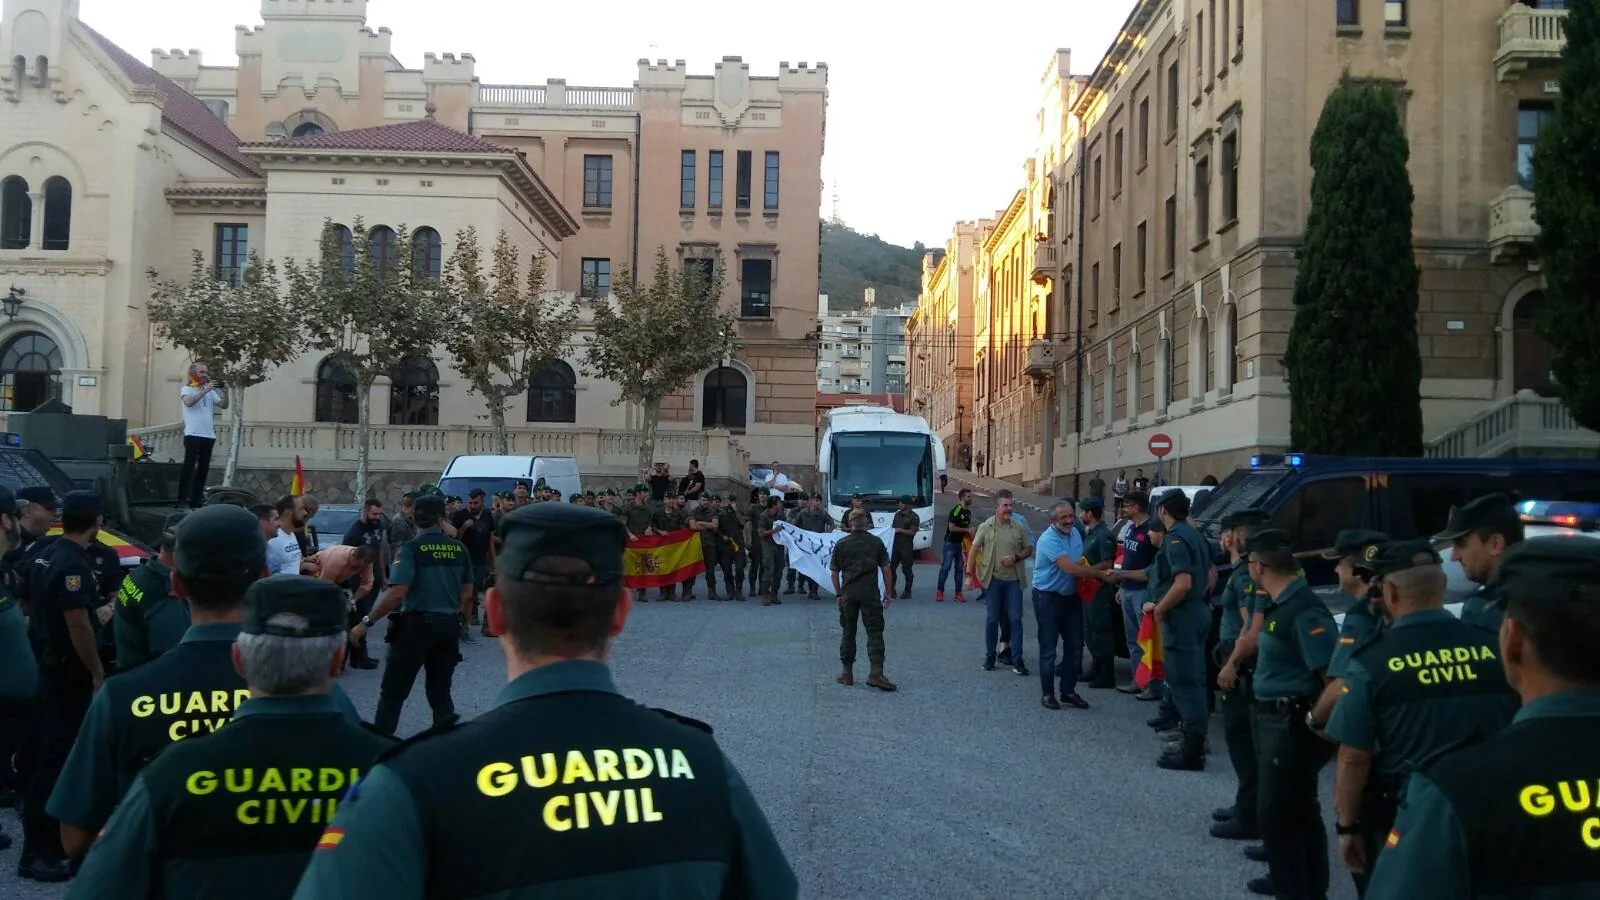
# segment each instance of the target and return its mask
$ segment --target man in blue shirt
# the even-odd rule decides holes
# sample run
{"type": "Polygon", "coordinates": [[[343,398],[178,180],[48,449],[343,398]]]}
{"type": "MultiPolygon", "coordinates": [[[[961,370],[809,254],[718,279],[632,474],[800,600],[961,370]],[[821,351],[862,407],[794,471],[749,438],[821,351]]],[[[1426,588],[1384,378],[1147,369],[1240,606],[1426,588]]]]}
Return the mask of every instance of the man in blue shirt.
{"type": "Polygon", "coordinates": [[[1094,571],[1078,563],[1083,556],[1083,542],[1076,526],[1076,512],[1070,502],[1060,501],[1052,507],[1051,522],[1037,541],[1032,582],[1039,646],[1039,673],[1043,690],[1042,705],[1048,709],[1060,709],[1061,702],[1081,710],[1090,706],[1076,691],[1082,660],[1084,637],[1083,606],[1076,594],[1076,578],[1094,576],[1094,571]],[[1058,639],[1064,643],[1064,653],[1057,665],[1056,646],[1058,639]],[[1060,702],[1054,689],[1057,676],[1060,680],[1060,702]]]}

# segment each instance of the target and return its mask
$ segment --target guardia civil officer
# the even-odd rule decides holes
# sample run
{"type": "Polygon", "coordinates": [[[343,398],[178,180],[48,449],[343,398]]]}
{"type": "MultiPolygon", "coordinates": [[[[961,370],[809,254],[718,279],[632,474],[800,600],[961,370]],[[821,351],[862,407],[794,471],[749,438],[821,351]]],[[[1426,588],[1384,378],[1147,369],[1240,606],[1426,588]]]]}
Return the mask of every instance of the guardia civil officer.
{"type": "Polygon", "coordinates": [[[1600,855],[1597,851],[1596,747],[1600,745],[1600,612],[1600,542],[1555,536],[1532,538],[1504,554],[1495,583],[1506,612],[1497,647],[1507,680],[1523,702],[1509,727],[1479,744],[1446,756],[1409,779],[1398,818],[1368,886],[1366,900],[1408,900],[1425,897],[1563,900],[1600,896],[1600,855]]]}
{"type": "Polygon", "coordinates": [[[1326,670],[1336,644],[1336,626],[1326,606],[1298,573],[1290,535],[1279,529],[1264,529],[1250,535],[1245,544],[1250,578],[1269,597],[1260,627],[1257,664],[1253,679],[1258,775],[1258,816],[1271,876],[1251,880],[1247,887],[1255,893],[1299,900],[1326,897],[1329,885],[1328,849],[1318,792],[1318,775],[1334,753],[1334,747],[1310,729],[1306,717],[1326,684],[1326,670]]]}
{"type": "MultiPolygon", "coordinates": [[[[241,507],[223,504],[196,509],[179,524],[172,554],[171,588],[187,609],[191,624],[176,647],[150,662],[109,678],[95,695],[46,809],[61,824],[61,842],[69,857],[83,857],[138,773],[151,759],[174,742],[219,729],[249,692],[231,657],[239,633],[246,591],[267,572],[266,544],[255,515],[241,507]]],[[[347,717],[359,723],[359,715],[342,690],[335,688],[335,695],[347,717]]]]}
{"type": "Polygon", "coordinates": [[[347,603],[341,588],[317,578],[288,574],[258,580],[249,586],[227,655],[249,687],[224,728],[171,746],[137,775],[74,882],[69,898],[226,898],[277,900],[291,896],[315,847],[337,843],[337,832],[325,832],[342,796],[393,741],[347,718],[331,693],[347,652],[347,603]]]}
{"type": "MultiPolygon", "coordinates": [[[[23,740],[38,682],[37,664],[27,634],[27,622],[19,602],[4,581],[0,578],[0,792],[12,793],[11,803],[15,802],[12,760],[23,740]]],[[[17,528],[12,512],[16,507],[16,500],[9,488],[0,487],[0,554],[7,551],[17,528]]],[[[0,851],[10,846],[12,840],[0,830],[0,851]]]]}
{"type": "Polygon", "coordinates": [[[1341,688],[1342,695],[1325,730],[1339,744],[1334,807],[1342,859],[1353,875],[1359,892],[1364,893],[1368,875],[1393,825],[1405,778],[1437,759],[1492,736],[1503,729],[1517,712],[1517,697],[1507,685],[1495,638],[1444,609],[1447,580],[1430,540],[1387,542],[1365,561],[1376,582],[1384,612],[1394,623],[1384,634],[1368,636],[1352,654],[1341,688]]]}
{"type": "Polygon", "coordinates": [[[37,634],[41,688],[38,703],[36,756],[24,799],[23,818],[24,842],[18,865],[18,876],[37,881],[64,881],[70,876],[57,824],[47,813],[47,804],[96,690],[104,679],[104,667],[97,647],[94,618],[101,601],[95,570],[86,548],[95,541],[100,527],[101,501],[97,494],[77,490],[62,498],[62,536],[48,543],[29,571],[29,592],[33,605],[30,626],[37,634]]]}
{"type": "Polygon", "coordinates": [[[1257,772],[1253,734],[1251,677],[1255,661],[1253,645],[1241,641],[1254,622],[1252,603],[1256,589],[1250,577],[1243,549],[1250,530],[1270,522],[1270,514],[1262,508],[1246,508],[1229,513],[1221,519],[1221,543],[1233,566],[1218,600],[1221,615],[1216,656],[1220,663],[1217,679],[1226,745],[1237,782],[1233,805],[1214,811],[1211,836],[1227,840],[1252,840],[1260,837],[1257,815],[1257,772]]]}
{"type": "Polygon", "coordinates": [[[1211,608],[1207,600],[1210,553],[1206,540],[1188,523],[1189,501],[1184,492],[1173,490],[1160,497],[1156,511],[1166,533],[1161,546],[1158,574],[1152,578],[1149,604],[1162,630],[1164,672],[1168,690],[1155,726],[1159,730],[1169,723],[1177,726],[1179,736],[1157,760],[1160,768],[1199,771],[1205,767],[1205,738],[1209,724],[1205,688],[1205,639],[1211,623],[1211,608]]]}
{"type": "Polygon", "coordinates": [[[871,533],[872,516],[864,510],[851,510],[846,517],[850,532],[834,544],[830,559],[833,590],[836,596],[842,631],[840,654],[842,669],[836,680],[843,685],[854,685],[853,668],[856,655],[857,622],[865,626],[870,672],[865,683],[885,691],[894,691],[897,686],[882,673],[885,660],[884,613],[894,598],[894,577],[889,555],[881,540],[871,533]],[[880,595],[880,577],[884,588],[880,595]]]}
{"type": "MultiPolygon", "coordinates": [[[[1095,690],[1115,688],[1115,664],[1114,617],[1120,616],[1114,583],[1104,578],[1093,600],[1084,611],[1085,625],[1085,641],[1092,659],[1091,668],[1080,678],[1095,690]]],[[[1110,527],[1105,521],[1103,499],[1091,495],[1079,505],[1080,519],[1084,527],[1083,541],[1085,558],[1091,568],[1102,574],[1113,568],[1115,557],[1115,538],[1110,527]]]]}
{"type": "Polygon", "coordinates": [[[473,571],[466,546],[444,534],[439,526],[446,508],[443,498],[432,493],[417,497],[413,509],[418,535],[398,549],[388,589],[369,615],[350,631],[350,640],[358,645],[372,625],[399,608],[390,625],[392,640],[386,658],[373,725],[384,734],[394,735],[404,703],[414,686],[418,671],[425,671],[425,693],[432,711],[434,728],[446,724],[456,716],[451,691],[454,670],[461,657],[458,645],[460,626],[468,616],[474,593],[473,571]]]}
{"type": "Polygon", "coordinates": [[[1503,556],[1524,538],[1524,525],[1511,502],[1504,494],[1492,494],[1477,498],[1461,507],[1452,507],[1444,530],[1433,537],[1437,541],[1452,544],[1451,559],[1457,561],[1470,579],[1484,587],[1467,599],[1461,611],[1461,620],[1497,633],[1505,611],[1493,584],[1495,573],[1503,556]]]}
{"type": "Polygon", "coordinates": [[[385,755],[344,803],[294,896],[300,900],[345,900],[354,896],[409,900],[435,895],[564,898],[568,897],[791,898],[797,896],[797,881],[745,783],[703,724],[642,706],[618,694],[606,663],[613,640],[625,626],[632,605],[622,584],[625,530],[615,516],[579,506],[544,504],[519,509],[505,518],[497,582],[486,603],[502,639],[510,681],[491,710],[469,722],[420,735],[385,755]]]}
{"type": "Polygon", "coordinates": [[[191,624],[187,604],[171,592],[173,556],[176,539],[176,531],[168,527],[157,541],[157,555],[143,559],[137,568],[122,577],[116,593],[112,628],[117,671],[123,671],[147,662],[173,648],[183,639],[191,624]]]}
{"type": "Polygon", "coordinates": [[[1390,539],[1385,533],[1361,529],[1339,531],[1333,548],[1323,554],[1325,560],[1335,561],[1335,571],[1341,592],[1350,599],[1340,631],[1338,644],[1328,667],[1330,682],[1313,708],[1311,718],[1318,728],[1330,721],[1335,705],[1345,693],[1343,679],[1356,647],[1384,627],[1384,613],[1374,585],[1370,562],[1390,539]]]}

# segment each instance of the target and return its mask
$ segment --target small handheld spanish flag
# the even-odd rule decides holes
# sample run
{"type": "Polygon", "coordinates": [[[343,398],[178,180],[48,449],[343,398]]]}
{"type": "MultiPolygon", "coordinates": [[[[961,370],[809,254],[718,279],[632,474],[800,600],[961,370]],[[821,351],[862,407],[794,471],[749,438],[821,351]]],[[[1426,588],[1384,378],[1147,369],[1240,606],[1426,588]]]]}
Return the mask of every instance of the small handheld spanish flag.
{"type": "MultiPolygon", "coordinates": [[[[1076,580],[1076,587],[1075,592],[1083,604],[1092,604],[1102,585],[1101,580],[1095,578],[1079,577],[1076,580]]],[[[1078,559],[1077,565],[1087,568],[1091,565],[1085,556],[1078,559]]]]}
{"type": "Polygon", "coordinates": [[[1153,611],[1143,613],[1138,634],[1138,645],[1141,650],[1141,658],[1134,674],[1134,682],[1141,688],[1147,687],[1151,681],[1164,680],[1163,645],[1159,626],[1153,611]]]}
{"type": "Polygon", "coordinates": [[[132,456],[131,458],[136,461],[147,457],[148,451],[142,439],[137,435],[130,435],[127,442],[131,448],[132,456]]]}
{"type": "Polygon", "coordinates": [[[289,491],[290,496],[302,496],[305,492],[305,477],[301,457],[296,454],[294,472],[289,491]]]}

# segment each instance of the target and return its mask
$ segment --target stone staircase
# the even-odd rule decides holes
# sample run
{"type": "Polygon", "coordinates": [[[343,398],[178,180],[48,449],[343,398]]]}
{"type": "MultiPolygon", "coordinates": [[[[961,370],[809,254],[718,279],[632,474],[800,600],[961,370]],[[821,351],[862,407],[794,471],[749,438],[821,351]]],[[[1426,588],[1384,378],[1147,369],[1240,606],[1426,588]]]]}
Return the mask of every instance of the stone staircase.
{"type": "Polygon", "coordinates": [[[1435,458],[1572,457],[1600,457],[1600,434],[1581,427],[1558,399],[1541,397],[1531,391],[1524,390],[1516,395],[1499,401],[1463,423],[1429,442],[1424,455],[1435,458]]]}

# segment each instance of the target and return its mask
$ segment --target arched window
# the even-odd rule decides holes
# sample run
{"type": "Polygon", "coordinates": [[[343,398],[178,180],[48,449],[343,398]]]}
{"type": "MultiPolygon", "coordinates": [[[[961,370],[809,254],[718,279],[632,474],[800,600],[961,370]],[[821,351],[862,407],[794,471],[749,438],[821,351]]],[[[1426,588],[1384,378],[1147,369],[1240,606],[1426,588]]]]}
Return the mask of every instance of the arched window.
{"type": "Polygon", "coordinates": [[[391,425],[426,426],[436,426],[439,420],[439,375],[437,367],[430,359],[413,357],[404,361],[391,376],[390,413],[389,421],[391,425]]]}
{"type": "Polygon", "coordinates": [[[441,238],[438,232],[429,226],[415,230],[412,240],[413,274],[415,278],[437,281],[441,276],[443,263],[441,238]]]}
{"type": "Polygon", "coordinates": [[[370,236],[372,264],[375,270],[381,272],[385,272],[392,268],[395,263],[397,236],[393,229],[386,226],[379,226],[371,230],[370,236]]]}
{"type": "Polygon", "coordinates": [[[342,424],[357,424],[359,420],[358,396],[359,386],[354,370],[340,356],[334,355],[324,359],[317,368],[315,394],[315,421],[342,424]]]}
{"type": "Polygon", "coordinates": [[[336,232],[341,271],[347,277],[353,275],[355,270],[355,249],[353,233],[347,226],[340,224],[334,226],[336,232]]]}
{"type": "Polygon", "coordinates": [[[0,183],[0,249],[27,249],[31,235],[32,213],[32,202],[27,181],[18,176],[9,176],[0,183]]]}
{"type": "Polygon", "coordinates": [[[6,411],[29,412],[49,400],[61,398],[60,370],[63,362],[60,349],[52,339],[38,332],[25,332],[8,339],[0,350],[0,404],[6,411]]]}
{"type": "Polygon", "coordinates": [[[291,136],[297,138],[321,135],[326,133],[324,128],[315,122],[305,122],[295,127],[291,136]]]}
{"type": "Polygon", "coordinates": [[[1512,386],[1514,391],[1531,390],[1542,396],[1556,396],[1558,389],[1551,368],[1553,353],[1548,343],[1536,328],[1543,311],[1544,297],[1543,291],[1534,291],[1521,298],[1513,309],[1512,386]]]}
{"type": "Polygon", "coordinates": [[[572,368],[565,362],[553,359],[530,377],[527,404],[527,421],[531,423],[576,423],[576,377],[572,368]]]}
{"type": "Polygon", "coordinates": [[[1202,399],[1211,387],[1210,346],[1210,331],[1207,320],[1198,315],[1194,320],[1190,332],[1190,365],[1189,378],[1191,399],[1202,399]]]}
{"type": "Polygon", "coordinates": [[[702,399],[703,403],[703,427],[718,427],[733,430],[743,430],[748,426],[747,407],[749,384],[744,374],[736,369],[724,366],[711,371],[704,378],[702,399]]]}
{"type": "Polygon", "coordinates": [[[72,188],[70,182],[58,175],[48,179],[44,185],[44,216],[42,242],[42,249],[63,251],[69,249],[72,205],[72,188]]]}
{"type": "Polygon", "coordinates": [[[1226,307],[1227,313],[1224,322],[1224,332],[1222,337],[1224,342],[1221,371],[1223,376],[1218,386],[1225,391],[1230,391],[1238,379],[1238,357],[1237,353],[1238,341],[1238,321],[1236,305],[1230,302],[1226,307]]]}
{"type": "Polygon", "coordinates": [[[1142,400],[1142,389],[1141,354],[1135,350],[1130,353],[1125,382],[1126,400],[1126,413],[1129,420],[1135,420],[1140,415],[1142,400]]]}

